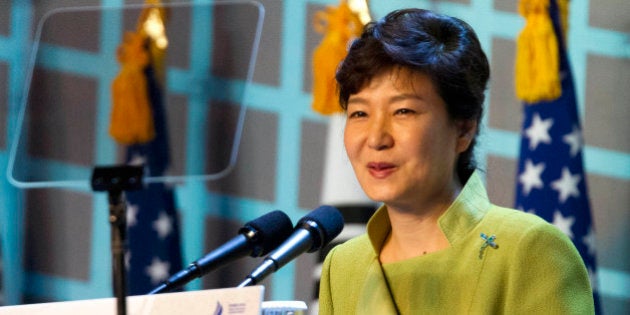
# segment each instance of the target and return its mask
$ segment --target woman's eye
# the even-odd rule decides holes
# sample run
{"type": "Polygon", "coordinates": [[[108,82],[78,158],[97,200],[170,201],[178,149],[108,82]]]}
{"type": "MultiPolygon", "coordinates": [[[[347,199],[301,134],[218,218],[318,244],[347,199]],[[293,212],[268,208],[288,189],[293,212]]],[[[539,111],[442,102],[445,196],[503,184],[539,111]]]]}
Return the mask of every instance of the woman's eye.
{"type": "Polygon", "coordinates": [[[402,109],[397,109],[395,112],[396,115],[402,115],[413,114],[414,112],[413,110],[406,108],[400,108],[402,109]]]}
{"type": "Polygon", "coordinates": [[[353,112],[348,113],[348,117],[351,118],[356,118],[368,116],[367,115],[365,112],[361,111],[355,111],[353,112]]]}

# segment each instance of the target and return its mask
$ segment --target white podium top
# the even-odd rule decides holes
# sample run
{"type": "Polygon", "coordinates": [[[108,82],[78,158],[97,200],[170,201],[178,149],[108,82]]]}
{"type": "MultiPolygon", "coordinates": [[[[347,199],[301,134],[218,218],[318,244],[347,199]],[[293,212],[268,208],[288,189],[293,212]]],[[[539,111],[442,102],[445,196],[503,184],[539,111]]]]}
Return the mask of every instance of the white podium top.
{"type": "MultiPolygon", "coordinates": [[[[252,286],[250,287],[207,290],[150,295],[134,296],[127,297],[127,315],[170,315],[175,314],[198,315],[220,314],[261,315],[264,286],[252,286]]],[[[116,298],[111,298],[34,304],[0,307],[0,315],[58,315],[86,314],[95,315],[116,315],[116,298]]]]}

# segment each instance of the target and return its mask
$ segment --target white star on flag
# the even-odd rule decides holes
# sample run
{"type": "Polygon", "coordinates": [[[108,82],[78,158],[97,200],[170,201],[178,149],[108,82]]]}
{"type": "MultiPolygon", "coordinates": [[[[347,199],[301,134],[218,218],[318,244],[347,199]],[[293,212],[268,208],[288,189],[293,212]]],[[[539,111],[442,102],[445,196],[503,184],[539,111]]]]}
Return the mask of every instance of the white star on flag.
{"type": "Polygon", "coordinates": [[[581,133],[578,127],[574,125],[573,128],[572,132],[563,136],[563,142],[567,143],[570,147],[570,153],[571,157],[575,157],[579,151],[582,145],[581,133]]]}
{"type": "Polygon", "coordinates": [[[567,167],[563,167],[562,172],[561,178],[551,183],[551,187],[559,192],[559,199],[560,203],[564,203],[570,196],[579,197],[580,193],[578,189],[578,184],[581,179],[581,175],[572,175],[567,167]]]}
{"type": "Polygon", "coordinates": [[[172,221],[171,219],[165,212],[161,211],[157,220],[153,222],[153,227],[156,232],[157,232],[160,239],[164,239],[166,237],[171,233],[172,229],[172,221]]]}
{"type": "Polygon", "coordinates": [[[533,188],[542,188],[544,184],[541,178],[541,175],[545,168],[545,164],[541,163],[534,165],[531,160],[527,160],[526,163],[524,172],[519,176],[519,180],[523,187],[523,191],[525,195],[528,195],[533,188]]]}
{"type": "Polygon", "coordinates": [[[570,217],[565,217],[559,212],[561,211],[555,211],[553,220],[552,224],[554,225],[570,238],[573,239],[573,237],[572,226],[575,221],[575,218],[568,216],[570,217]]]}
{"type": "Polygon", "coordinates": [[[126,250],[124,256],[124,261],[125,269],[128,271],[130,267],[131,252],[128,250],[126,250]]]}
{"type": "Polygon", "coordinates": [[[137,221],[137,216],[139,209],[137,205],[129,204],[128,203],[127,208],[126,219],[128,227],[132,227],[136,225],[137,221]]]}
{"type": "Polygon", "coordinates": [[[596,243],[595,234],[592,228],[593,227],[589,227],[588,234],[585,235],[582,239],[583,242],[586,246],[590,255],[595,255],[596,251],[595,252],[596,243]]]}
{"type": "Polygon", "coordinates": [[[138,166],[144,165],[146,162],[146,157],[143,155],[138,154],[134,154],[131,158],[128,163],[129,165],[138,166]]]}
{"type": "Polygon", "coordinates": [[[152,284],[157,284],[167,279],[169,275],[168,271],[170,267],[170,263],[162,261],[158,257],[154,257],[151,264],[145,270],[146,274],[150,277],[152,284]]]}
{"type": "Polygon", "coordinates": [[[537,113],[533,117],[533,121],[529,128],[525,130],[525,134],[526,134],[530,141],[530,149],[535,150],[540,142],[541,143],[550,144],[552,140],[549,134],[549,130],[553,124],[553,119],[551,118],[544,120],[543,121],[537,113]]]}

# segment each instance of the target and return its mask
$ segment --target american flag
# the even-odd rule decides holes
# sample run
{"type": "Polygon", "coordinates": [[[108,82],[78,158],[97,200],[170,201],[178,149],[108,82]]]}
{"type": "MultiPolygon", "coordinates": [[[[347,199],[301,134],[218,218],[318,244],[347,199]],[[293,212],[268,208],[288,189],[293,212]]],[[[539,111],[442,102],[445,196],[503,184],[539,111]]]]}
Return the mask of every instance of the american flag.
{"type": "Polygon", "coordinates": [[[524,116],[516,190],[516,208],[533,213],[552,223],[567,235],[573,242],[587,266],[594,294],[596,308],[599,314],[599,307],[596,276],[596,254],[595,233],[591,214],[586,177],[583,165],[583,140],[573,80],[569,62],[560,29],[558,9],[555,1],[550,1],[549,11],[558,43],[558,51],[560,55],[560,73],[562,92],[560,97],[551,101],[542,101],[524,104],[524,116]]]}
{"type": "MultiPolygon", "coordinates": [[[[172,188],[163,183],[153,183],[141,191],[131,191],[127,193],[127,221],[128,249],[125,255],[125,260],[128,271],[128,278],[127,295],[133,295],[146,294],[171,275],[182,269],[182,260],[180,244],[180,234],[174,192],[172,188]]],[[[169,150],[168,137],[161,89],[151,66],[145,70],[156,135],[150,143],[127,146],[126,158],[128,164],[141,165],[146,165],[145,175],[154,176],[162,176],[169,165],[169,150]]]]}

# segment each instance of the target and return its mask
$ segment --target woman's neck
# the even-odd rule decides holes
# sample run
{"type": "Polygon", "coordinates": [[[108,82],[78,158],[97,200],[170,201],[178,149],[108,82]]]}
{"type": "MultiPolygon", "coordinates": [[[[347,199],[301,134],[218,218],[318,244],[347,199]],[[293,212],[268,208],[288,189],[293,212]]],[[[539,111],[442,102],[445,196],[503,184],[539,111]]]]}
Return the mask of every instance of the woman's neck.
{"type": "Polygon", "coordinates": [[[441,201],[430,205],[426,205],[419,210],[404,209],[387,206],[388,215],[391,225],[391,229],[381,251],[380,257],[381,263],[386,263],[399,261],[438,251],[449,247],[449,243],[443,232],[438,225],[438,221],[441,216],[450,206],[459,192],[459,186],[441,201]]]}
{"type": "Polygon", "coordinates": [[[394,215],[390,214],[390,221],[392,225],[390,232],[386,239],[381,251],[380,257],[381,263],[387,263],[399,261],[438,251],[449,246],[448,240],[437,224],[439,216],[436,217],[432,216],[422,217],[405,214],[394,215]]]}

